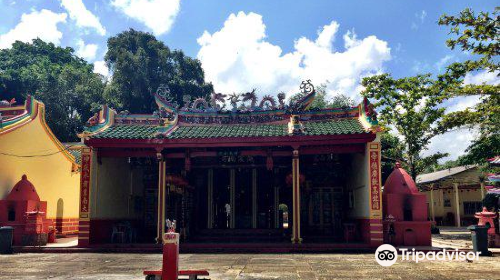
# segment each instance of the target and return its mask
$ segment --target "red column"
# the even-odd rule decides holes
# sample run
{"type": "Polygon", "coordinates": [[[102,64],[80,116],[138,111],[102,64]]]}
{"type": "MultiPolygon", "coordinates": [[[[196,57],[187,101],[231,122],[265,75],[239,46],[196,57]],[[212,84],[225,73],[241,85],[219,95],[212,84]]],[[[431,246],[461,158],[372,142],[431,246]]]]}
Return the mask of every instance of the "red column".
{"type": "Polygon", "coordinates": [[[367,143],[368,153],[368,171],[370,186],[370,217],[369,221],[370,239],[370,247],[377,247],[383,243],[382,209],[381,180],[381,166],[380,162],[381,158],[381,146],[379,142],[371,142],[367,143]]]}
{"type": "Polygon", "coordinates": [[[166,187],[166,163],[161,153],[158,153],[157,156],[159,162],[158,167],[159,165],[158,182],[158,209],[157,232],[157,237],[156,239],[158,244],[161,244],[163,235],[165,231],[165,200],[164,202],[166,187]]]}
{"type": "Polygon", "coordinates": [[[293,193],[293,210],[292,239],[292,243],[296,244],[302,242],[300,231],[300,181],[299,158],[299,153],[296,149],[293,151],[292,168],[292,173],[293,187],[292,191],[293,193]]]}
{"type": "Polygon", "coordinates": [[[89,247],[90,227],[90,197],[92,182],[92,148],[83,148],[81,157],[80,190],[80,201],[79,216],[79,220],[78,247],[89,247]]]}

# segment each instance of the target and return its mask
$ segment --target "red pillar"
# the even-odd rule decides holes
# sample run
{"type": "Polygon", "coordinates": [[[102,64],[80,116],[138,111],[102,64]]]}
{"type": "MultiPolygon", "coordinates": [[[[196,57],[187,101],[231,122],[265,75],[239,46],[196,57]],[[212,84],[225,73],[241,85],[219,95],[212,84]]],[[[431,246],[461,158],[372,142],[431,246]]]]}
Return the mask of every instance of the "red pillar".
{"type": "Polygon", "coordinates": [[[369,221],[370,239],[370,247],[377,247],[383,243],[382,207],[381,182],[381,146],[379,142],[367,142],[368,162],[368,173],[370,185],[370,217],[369,221]]]}
{"type": "Polygon", "coordinates": [[[293,210],[292,239],[292,243],[297,244],[302,242],[300,231],[300,181],[299,158],[299,153],[296,148],[293,152],[292,166],[292,170],[293,190],[292,188],[293,196],[293,210]]]}
{"type": "Polygon", "coordinates": [[[92,184],[92,148],[83,148],[81,156],[80,191],[79,223],[78,244],[79,247],[88,247],[90,243],[89,241],[90,235],[90,196],[92,184]]]}
{"type": "Polygon", "coordinates": [[[162,244],[162,237],[165,231],[165,203],[164,198],[165,200],[166,184],[166,163],[164,158],[161,153],[158,153],[157,156],[159,162],[158,167],[159,167],[158,180],[158,209],[157,232],[157,237],[156,239],[158,244],[162,244]]]}

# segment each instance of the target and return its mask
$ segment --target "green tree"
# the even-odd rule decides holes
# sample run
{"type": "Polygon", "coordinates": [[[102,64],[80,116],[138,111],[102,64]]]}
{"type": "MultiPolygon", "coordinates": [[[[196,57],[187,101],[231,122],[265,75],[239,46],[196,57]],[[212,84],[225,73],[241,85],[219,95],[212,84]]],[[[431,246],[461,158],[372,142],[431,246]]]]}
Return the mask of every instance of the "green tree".
{"type": "Polygon", "coordinates": [[[458,159],[454,160],[449,160],[441,164],[436,164],[427,166],[424,170],[424,173],[429,173],[438,171],[448,169],[455,167],[460,166],[460,156],[458,159]]]}
{"type": "Polygon", "coordinates": [[[183,51],[177,50],[171,51],[164,43],[158,40],[151,34],[131,29],[108,39],[108,50],[105,56],[105,61],[112,74],[111,80],[105,91],[105,98],[108,104],[118,109],[125,109],[137,113],[150,113],[157,109],[153,95],[161,84],[167,84],[176,102],[182,104],[184,95],[189,95],[193,97],[207,97],[213,90],[212,85],[205,83],[203,70],[199,61],[184,55],[183,51]]]}
{"type": "MultiPolygon", "coordinates": [[[[354,106],[353,100],[347,96],[342,94],[336,94],[331,100],[327,99],[327,94],[326,92],[327,84],[321,84],[315,88],[316,93],[315,98],[310,108],[313,109],[337,108],[346,108],[354,106]]],[[[302,93],[297,93],[290,97],[289,104],[293,104],[305,95],[302,93]]]]}
{"type": "Polygon", "coordinates": [[[102,101],[102,93],[104,88],[103,77],[93,72],[93,66],[75,55],[72,48],[56,47],[53,43],[48,43],[36,38],[32,43],[15,42],[10,49],[0,50],[0,87],[1,99],[16,98],[18,104],[24,101],[27,95],[32,95],[46,105],[46,118],[48,124],[56,136],[62,141],[74,141],[78,140],[76,133],[82,131],[85,122],[102,101]]]}
{"type": "Polygon", "coordinates": [[[361,84],[366,88],[361,94],[367,98],[371,98],[375,100],[374,106],[379,108],[380,118],[382,125],[388,127],[393,127],[401,137],[401,140],[404,146],[404,161],[413,179],[428,165],[435,163],[448,154],[438,153],[425,157],[422,156],[422,152],[426,149],[431,139],[435,136],[443,132],[439,124],[444,115],[445,109],[438,106],[445,99],[447,91],[454,81],[448,76],[441,76],[436,80],[432,79],[430,74],[398,79],[393,78],[388,74],[383,74],[364,78],[361,84]]]}
{"type": "MultiPolygon", "coordinates": [[[[500,8],[496,7],[492,13],[482,11],[477,14],[468,7],[455,16],[443,15],[439,20],[438,24],[450,27],[450,33],[452,37],[447,40],[446,45],[452,49],[459,48],[474,55],[471,59],[458,63],[451,64],[447,69],[447,75],[456,77],[462,81],[466,74],[481,71],[488,71],[500,75],[500,66],[498,56],[500,52],[500,8]]],[[[479,137],[467,148],[467,154],[460,159],[461,164],[485,163],[486,159],[500,154],[500,84],[493,85],[482,84],[478,85],[460,85],[452,91],[450,97],[473,96],[481,96],[480,102],[472,108],[449,114],[443,119],[442,126],[450,128],[467,126],[479,128],[479,137]]]]}
{"type": "Polygon", "coordinates": [[[398,137],[394,135],[387,131],[381,134],[381,155],[382,153],[381,165],[382,181],[384,185],[386,180],[389,175],[390,175],[394,168],[396,162],[405,163],[404,156],[403,157],[404,151],[404,146],[401,142],[398,137]]]}

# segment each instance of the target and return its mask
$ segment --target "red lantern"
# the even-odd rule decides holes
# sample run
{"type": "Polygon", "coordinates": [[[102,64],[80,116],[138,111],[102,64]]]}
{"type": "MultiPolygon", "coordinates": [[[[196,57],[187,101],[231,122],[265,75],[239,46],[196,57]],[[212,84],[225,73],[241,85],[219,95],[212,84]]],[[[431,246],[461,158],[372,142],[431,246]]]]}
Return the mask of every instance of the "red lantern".
{"type": "Polygon", "coordinates": [[[184,187],[188,185],[188,183],[186,180],[186,179],[179,175],[167,175],[166,177],[166,181],[169,185],[170,184],[180,187],[184,187]]]}
{"type": "MultiPolygon", "coordinates": [[[[288,185],[292,185],[293,183],[293,174],[291,173],[286,176],[286,184],[288,185]]],[[[303,184],[305,181],[305,175],[302,174],[302,172],[299,176],[299,180],[300,184],[303,184]]]]}

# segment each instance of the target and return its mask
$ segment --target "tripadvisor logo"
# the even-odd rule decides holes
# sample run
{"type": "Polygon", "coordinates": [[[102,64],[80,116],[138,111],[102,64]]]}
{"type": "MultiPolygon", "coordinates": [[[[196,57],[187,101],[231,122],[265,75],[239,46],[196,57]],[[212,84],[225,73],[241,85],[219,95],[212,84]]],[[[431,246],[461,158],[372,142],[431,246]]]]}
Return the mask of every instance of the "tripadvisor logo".
{"type": "MultiPolygon", "coordinates": [[[[458,251],[458,249],[450,250],[444,249],[440,251],[430,251],[426,252],[420,251],[416,251],[415,248],[410,250],[405,248],[400,249],[401,256],[401,260],[405,261],[414,261],[416,264],[420,261],[426,260],[435,261],[433,260],[446,261],[454,261],[452,260],[461,261],[473,261],[479,259],[479,252],[470,252],[458,251]]],[[[375,258],[377,262],[382,266],[388,267],[393,265],[397,261],[398,253],[397,249],[391,245],[387,244],[383,244],[377,248],[375,254],[375,258]]]]}
{"type": "Polygon", "coordinates": [[[380,246],[376,250],[375,254],[375,258],[378,264],[379,264],[386,267],[391,266],[397,261],[397,256],[398,254],[396,248],[389,244],[384,244],[380,246]]]}

